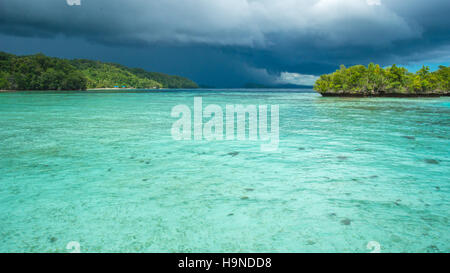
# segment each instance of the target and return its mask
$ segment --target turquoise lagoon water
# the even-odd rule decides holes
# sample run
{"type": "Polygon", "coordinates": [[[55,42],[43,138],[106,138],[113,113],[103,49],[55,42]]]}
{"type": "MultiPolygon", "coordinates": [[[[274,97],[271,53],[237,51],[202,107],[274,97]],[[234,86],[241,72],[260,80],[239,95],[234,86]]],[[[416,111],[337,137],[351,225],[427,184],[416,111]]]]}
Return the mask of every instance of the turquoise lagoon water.
{"type": "Polygon", "coordinates": [[[409,99],[387,98],[323,98],[318,94],[280,90],[261,92],[242,92],[235,90],[211,91],[185,91],[120,93],[102,92],[53,93],[49,92],[0,93],[0,252],[67,252],[66,246],[69,241],[80,242],[81,252],[370,252],[366,245],[371,241],[379,242],[382,252],[450,252],[450,98],[425,98],[409,99]],[[172,107],[178,104],[193,105],[194,96],[201,96],[204,104],[278,104],[280,108],[280,144],[278,153],[261,152],[260,142],[242,141],[173,141],[170,132],[174,119],[170,115],[172,107]]]}

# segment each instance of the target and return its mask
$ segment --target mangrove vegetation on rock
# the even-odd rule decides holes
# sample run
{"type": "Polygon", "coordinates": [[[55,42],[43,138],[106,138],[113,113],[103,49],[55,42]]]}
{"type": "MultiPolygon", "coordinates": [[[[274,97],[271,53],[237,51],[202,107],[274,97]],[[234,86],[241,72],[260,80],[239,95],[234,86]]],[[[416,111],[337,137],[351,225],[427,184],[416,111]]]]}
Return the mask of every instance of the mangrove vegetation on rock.
{"type": "Polygon", "coordinates": [[[437,71],[431,72],[429,67],[424,66],[415,73],[411,73],[405,68],[396,66],[395,64],[387,68],[383,68],[372,63],[366,67],[362,65],[358,65],[347,68],[343,65],[335,73],[320,76],[314,86],[314,90],[325,96],[397,96],[401,97],[428,96],[446,96],[450,94],[450,67],[440,66],[437,71]]]}

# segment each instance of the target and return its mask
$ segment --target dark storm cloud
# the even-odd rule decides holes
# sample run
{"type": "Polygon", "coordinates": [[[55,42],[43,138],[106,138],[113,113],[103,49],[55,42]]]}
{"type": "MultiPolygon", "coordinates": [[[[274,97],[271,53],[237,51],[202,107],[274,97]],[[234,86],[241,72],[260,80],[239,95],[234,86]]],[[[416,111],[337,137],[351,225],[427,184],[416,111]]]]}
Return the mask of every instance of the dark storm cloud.
{"type": "Polygon", "coordinates": [[[184,75],[195,75],[197,81],[223,85],[225,81],[237,84],[247,81],[273,82],[281,71],[306,74],[318,74],[331,71],[341,64],[366,63],[372,61],[387,65],[393,62],[404,63],[426,61],[449,61],[450,41],[448,12],[450,8],[450,0],[410,0],[406,1],[390,0],[298,0],[271,1],[267,0],[126,0],[81,0],[81,6],[68,6],[65,0],[2,0],[0,4],[0,33],[11,36],[38,37],[76,37],[95,44],[121,48],[122,55],[128,50],[130,59],[136,59],[136,65],[144,66],[137,61],[152,60],[155,64],[155,58],[172,66],[174,71],[185,70],[184,75]]]}

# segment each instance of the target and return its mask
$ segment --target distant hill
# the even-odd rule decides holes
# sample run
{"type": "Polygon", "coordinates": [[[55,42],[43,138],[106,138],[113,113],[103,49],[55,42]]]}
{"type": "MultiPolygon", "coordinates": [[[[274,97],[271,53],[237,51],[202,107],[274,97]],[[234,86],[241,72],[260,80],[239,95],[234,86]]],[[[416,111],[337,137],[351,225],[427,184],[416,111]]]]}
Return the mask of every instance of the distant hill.
{"type": "Polygon", "coordinates": [[[311,89],[314,87],[312,86],[305,85],[287,84],[281,84],[271,85],[252,83],[248,83],[244,85],[243,88],[260,88],[277,89],[281,88],[290,89],[311,89]]]}
{"type": "Polygon", "coordinates": [[[40,54],[25,56],[18,56],[0,51],[0,90],[84,90],[92,88],[109,88],[122,87],[143,89],[166,88],[199,88],[196,83],[186,78],[178,76],[174,76],[156,72],[149,72],[143,69],[137,68],[129,68],[119,64],[88,60],[81,59],[71,60],[50,57],[40,54]]]}

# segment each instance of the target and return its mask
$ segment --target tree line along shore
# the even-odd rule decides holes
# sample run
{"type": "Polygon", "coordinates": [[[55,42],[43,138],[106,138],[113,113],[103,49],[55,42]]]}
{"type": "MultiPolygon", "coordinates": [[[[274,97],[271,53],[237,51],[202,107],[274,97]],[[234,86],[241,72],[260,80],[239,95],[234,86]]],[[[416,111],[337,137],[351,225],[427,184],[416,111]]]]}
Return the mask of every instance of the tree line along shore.
{"type": "Polygon", "coordinates": [[[406,97],[429,96],[446,96],[450,95],[450,67],[440,66],[437,71],[431,72],[429,67],[424,66],[415,73],[411,73],[405,68],[394,65],[386,69],[372,63],[366,67],[362,65],[357,65],[347,68],[343,65],[335,72],[331,74],[322,75],[316,82],[313,89],[318,92],[323,96],[329,96],[368,97],[372,96],[377,97],[406,97]]]}
{"type": "Polygon", "coordinates": [[[21,56],[0,52],[0,90],[76,90],[99,89],[132,89],[130,88],[141,89],[180,88],[198,88],[197,84],[191,80],[183,77],[169,75],[157,72],[149,72],[140,68],[130,68],[119,64],[81,59],[70,60],[51,57],[40,54],[21,56]]]}

